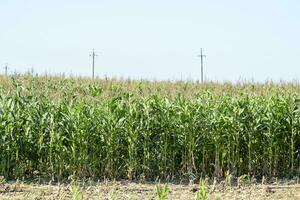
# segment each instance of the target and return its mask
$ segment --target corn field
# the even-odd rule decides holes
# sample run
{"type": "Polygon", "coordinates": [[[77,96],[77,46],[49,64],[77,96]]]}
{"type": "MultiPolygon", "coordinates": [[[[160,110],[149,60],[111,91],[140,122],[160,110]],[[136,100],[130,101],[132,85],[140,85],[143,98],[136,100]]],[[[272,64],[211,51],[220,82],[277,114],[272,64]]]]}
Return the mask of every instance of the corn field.
{"type": "Polygon", "coordinates": [[[162,179],[187,177],[204,175],[221,177],[228,173],[237,176],[247,174],[255,177],[266,176],[276,176],[287,177],[300,175],[300,105],[299,86],[291,84],[250,84],[232,85],[207,83],[201,86],[191,83],[159,83],[124,81],[119,82],[110,80],[98,81],[78,80],[74,79],[23,77],[8,78],[2,77],[0,91],[0,175],[12,179],[33,176],[38,173],[41,177],[60,180],[73,176],[81,178],[110,178],[135,180],[140,179],[154,180],[158,177],[162,179]]]}

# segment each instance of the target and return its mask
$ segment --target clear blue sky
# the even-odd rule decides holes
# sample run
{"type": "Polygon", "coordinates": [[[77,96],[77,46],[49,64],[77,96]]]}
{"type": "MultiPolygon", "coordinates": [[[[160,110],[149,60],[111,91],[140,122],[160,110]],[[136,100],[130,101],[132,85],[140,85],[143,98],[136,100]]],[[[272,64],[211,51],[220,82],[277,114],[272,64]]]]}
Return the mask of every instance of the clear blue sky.
{"type": "Polygon", "coordinates": [[[31,68],[40,73],[62,73],[86,76],[91,75],[91,60],[89,54],[93,47],[99,55],[96,59],[96,74],[100,76],[165,80],[182,79],[199,80],[200,72],[200,61],[198,56],[201,46],[207,56],[205,60],[205,79],[216,81],[236,81],[240,79],[263,81],[270,79],[277,81],[282,80],[291,81],[300,77],[300,0],[253,0],[249,1],[233,0],[147,0],[54,0],[1,0],[0,5],[0,62],[1,66],[8,62],[11,71],[23,72],[31,68]]]}

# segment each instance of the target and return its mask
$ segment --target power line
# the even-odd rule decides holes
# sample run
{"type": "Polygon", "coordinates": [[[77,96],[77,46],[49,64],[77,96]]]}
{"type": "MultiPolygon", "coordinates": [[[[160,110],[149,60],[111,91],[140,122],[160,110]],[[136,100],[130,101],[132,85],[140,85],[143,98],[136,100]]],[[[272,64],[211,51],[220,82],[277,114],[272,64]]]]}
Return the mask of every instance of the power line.
{"type": "Polygon", "coordinates": [[[94,74],[95,68],[95,56],[99,56],[97,55],[96,55],[94,50],[93,48],[92,54],[89,55],[92,57],[92,79],[94,79],[94,76],[95,72],[94,74]]]}
{"type": "Polygon", "coordinates": [[[205,82],[204,81],[203,65],[203,58],[207,56],[202,54],[204,53],[203,52],[201,47],[201,54],[197,56],[200,57],[201,61],[201,83],[205,82]]]}

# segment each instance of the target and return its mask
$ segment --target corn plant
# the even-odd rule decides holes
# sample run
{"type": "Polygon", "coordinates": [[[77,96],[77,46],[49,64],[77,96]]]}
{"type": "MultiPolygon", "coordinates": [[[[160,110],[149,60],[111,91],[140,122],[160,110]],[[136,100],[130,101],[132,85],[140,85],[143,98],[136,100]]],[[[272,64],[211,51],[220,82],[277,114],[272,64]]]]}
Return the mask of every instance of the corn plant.
{"type": "Polygon", "coordinates": [[[33,178],[38,171],[40,177],[54,180],[64,180],[71,176],[82,178],[138,179],[142,178],[148,180],[178,178],[193,178],[203,175],[221,177],[239,177],[246,173],[249,177],[268,177],[297,176],[300,168],[300,100],[299,96],[300,88],[295,84],[284,83],[277,85],[271,83],[261,84],[209,84],[199,85],[191,83],[174,83],[162,82],[102,80],[92,81],[85,79],[66,79],[58,77],[16,76],[12,78],[0,78],[0,175],[6,179],[33,178]]]}

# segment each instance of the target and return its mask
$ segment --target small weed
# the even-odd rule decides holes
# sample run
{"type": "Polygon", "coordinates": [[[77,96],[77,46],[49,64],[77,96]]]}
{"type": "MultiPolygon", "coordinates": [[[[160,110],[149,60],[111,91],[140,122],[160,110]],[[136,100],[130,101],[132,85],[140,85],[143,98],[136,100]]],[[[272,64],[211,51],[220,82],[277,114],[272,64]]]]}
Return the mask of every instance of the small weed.
{"type": "Polygon", "coordinates": [[[201,179],[199,185],[199,189],[195,196],[195,200],[206,200],[207,198],[207,180],[205,180],[201,179]]]}
{"type": "Polygon", "coordinates": [[[82,200],[83,198],[83,193],[80,188],[78,184],[72,184],[71,187],[72,199],[75,200],[82,200]]]}
{"type": "Polygon", "coordinates": [[[162,187],[159,183],[159,185],[156,185],[156,189],[157,199],[159,200],[163,200],[167,199],[167,194],[168,196],[169,189],[167,184],[164,184],[162,187]]]}
{"type": "Polygon", "coordinates": [[[4,176],[0,176],[0,184],[4,184],[6,181],[4,176]]]}
{"type": "Polygon", "coordinates": [[[231,186],[232,184],[233,177],[228,170],[225,175],[226,179],[225,177],[225,182],[227,186],[231,186]]]}
{"type": "Polygon", "coordinates": [[[243,185],[251,183],[251,179],[250,176],[246,175],[240,175],[242,176],[238,177],[238,185],[244,184],[243,185]]]}

